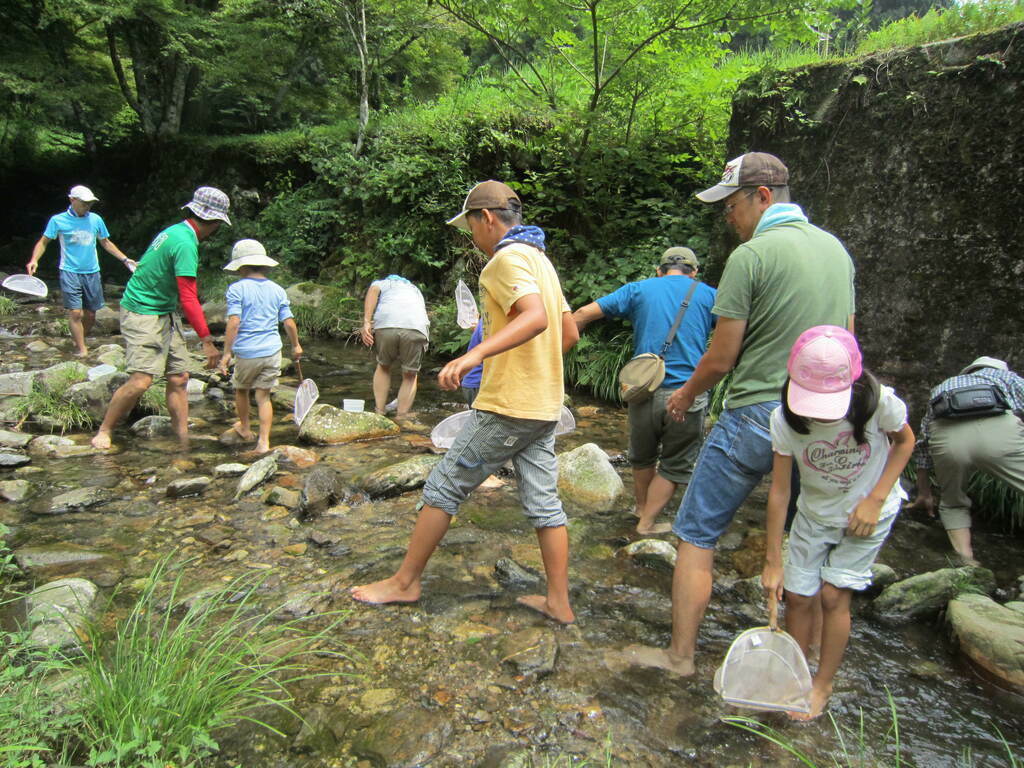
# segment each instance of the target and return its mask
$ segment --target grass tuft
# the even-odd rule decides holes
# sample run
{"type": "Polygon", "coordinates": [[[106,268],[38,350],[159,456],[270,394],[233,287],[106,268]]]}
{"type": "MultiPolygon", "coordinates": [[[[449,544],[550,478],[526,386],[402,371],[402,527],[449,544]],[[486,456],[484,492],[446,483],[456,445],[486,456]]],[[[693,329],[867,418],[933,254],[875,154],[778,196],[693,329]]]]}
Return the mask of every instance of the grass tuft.
{"type": "Polygon", "coordinates": [[[13,410],[14,417],[19,420],[26,420],[34,417],[59,429],[61,433],[91,427],[93,420],[89,413],[81,406],[68,398],[68,391],[78,380],[74,373],[68,372],[56,377],[47,387],[35,382],[29,394],[18,400],[13,410]]]}
{"type": "Polygon", "coordinates": [[[13,315],[17,308],[17,304],[13,299],[4,296],[0,296],[0,317],[5,317],[13,315]]]}

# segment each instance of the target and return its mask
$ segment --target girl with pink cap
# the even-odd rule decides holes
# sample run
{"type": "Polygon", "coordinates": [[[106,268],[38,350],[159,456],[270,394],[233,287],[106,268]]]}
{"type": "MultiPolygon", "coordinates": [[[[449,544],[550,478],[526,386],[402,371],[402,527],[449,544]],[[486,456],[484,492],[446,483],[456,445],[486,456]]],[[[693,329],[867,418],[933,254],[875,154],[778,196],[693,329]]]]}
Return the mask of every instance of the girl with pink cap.
{"type": "Polygon", "coordinates": [[[766,591],[786,600],[787,628],[807,655],[814,630],[815,604],[820,594],[823,616],[819,667],[813,681],[810,714],[790,717],[811,719],[825,710],[850,633],[850,595],[871,583],[871,568],[907,495],[897,481],[914,448],[914,435],[907,422],[907,408],[889,387],[881,386],[870,372],[863,369],[860,350],[853,335],[841,327],[825,325],[806,330],[793,345],[787,366],[789,376],[782,389],[782,405],[773,412],[770,425],[774,459],[767,511],[767,551],[762,583],[766,591]],[[794,460],[799,471],[800,489],[789,541],[789,555],[783,567],[782,542],[794,460]]]}

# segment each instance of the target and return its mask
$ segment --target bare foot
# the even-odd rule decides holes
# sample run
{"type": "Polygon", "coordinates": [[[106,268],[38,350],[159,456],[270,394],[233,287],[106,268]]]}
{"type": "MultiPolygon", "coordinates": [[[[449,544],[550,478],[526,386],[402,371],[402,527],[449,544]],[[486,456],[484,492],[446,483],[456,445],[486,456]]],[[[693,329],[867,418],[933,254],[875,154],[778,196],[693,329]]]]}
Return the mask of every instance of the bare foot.
{"type": "Polygon", "coordinates": [[[832,691],[832,686],[821,686],[813,685],[810,695],[810,713],[787,712],[790,719],[801,721],[811,721],[821,716],[825,710],[832,691]]]}
{"type": "Polygon", "coordinates": [[[269,447],[263,450],[261,450],[257,447],[243,452],[238,456],[243,460],[254,460],[269,453],[269,447]]]}
{"type": "Polygon", "coordinates": [[[82,358],[87,357],[89,353],[87,349],[83,348],[74,353],[75,357],[82,358]]]}
{"type": "Polygon", "coordinates": [[[527,595],[517,599],[518,603],[540,613],[553,620],[563,624],[569,624],[575,621],[574,613],[568,605],[561,607],[557,607],[550,604],[545,596],[539,595],[527,595]]]}
{"type": "Polygon", "coordinates": [[[416,602],[420,598],[421,590],[420,582],[416,581],[405,588],[400,586],[395,578],[391,577],[371,584],[353,587],[350,591],[352,598],[358,601],[371,604],[408,603],[416,602]]]}
{"type": "Polygon", "coordinates": [[[98,450],[109,450],[111,447],[111,437],[110,433],[103,430],[101,430],[91,439],[91,445],[98,450]]]}
{"type": "Polygon", "coordinates": [[[269,452],[270,450],[269,442],[262,442],[257,441],[257,443],[254,449],[253,448],[254,452],[261,455],[269,452]]]}
{"type": "Polygon", "coordinates": [[[692,657],[681,657],[667,649],[639,645],[630,645],[620,651],[620,657],[625,660],[631,665],[661,669],[680,676],[692,676],[696,670],[692,657]]]}
{"type": "Polygon", "coordinates": [[[647,528],[643,528],[642,523],[637,525],[636,533],[644,536],[665,534],[671,532],[672,528],[671,524],[667,523],[663,523],[653,524],[647,528]]]}

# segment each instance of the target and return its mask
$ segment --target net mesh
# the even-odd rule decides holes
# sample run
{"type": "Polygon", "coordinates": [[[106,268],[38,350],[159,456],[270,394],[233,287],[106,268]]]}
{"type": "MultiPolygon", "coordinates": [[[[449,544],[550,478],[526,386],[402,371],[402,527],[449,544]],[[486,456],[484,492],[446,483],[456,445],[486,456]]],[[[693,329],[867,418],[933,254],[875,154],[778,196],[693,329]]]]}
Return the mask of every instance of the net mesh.
{"type": "Polygon", "coordinates": [[[812,680],[807,663],[799,646],[791,636],[784,632],[761,627],[744,631],[733,641],[722,665],[715,674],[714,686],[725,702],[738,707],[760,710],[785,711],[808,713],[812,680]]]}

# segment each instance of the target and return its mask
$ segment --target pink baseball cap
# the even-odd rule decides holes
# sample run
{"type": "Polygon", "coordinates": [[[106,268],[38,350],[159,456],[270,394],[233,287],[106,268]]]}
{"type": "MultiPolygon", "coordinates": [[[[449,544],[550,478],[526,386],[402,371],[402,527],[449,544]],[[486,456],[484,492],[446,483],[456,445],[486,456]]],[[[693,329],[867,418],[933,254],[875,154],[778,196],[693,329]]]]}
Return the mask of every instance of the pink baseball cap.
{"type": "Polygon", "coordinates": [[[787,401],[792,412],[804,417],[828,420],[836,420],[845,416],[849,408],[852,386],[862,373],[862,357],[855,337],[844,328],[830,325],[812,327],[799,336],[790,353],[787,368],[790,378],[787,401]]]}

